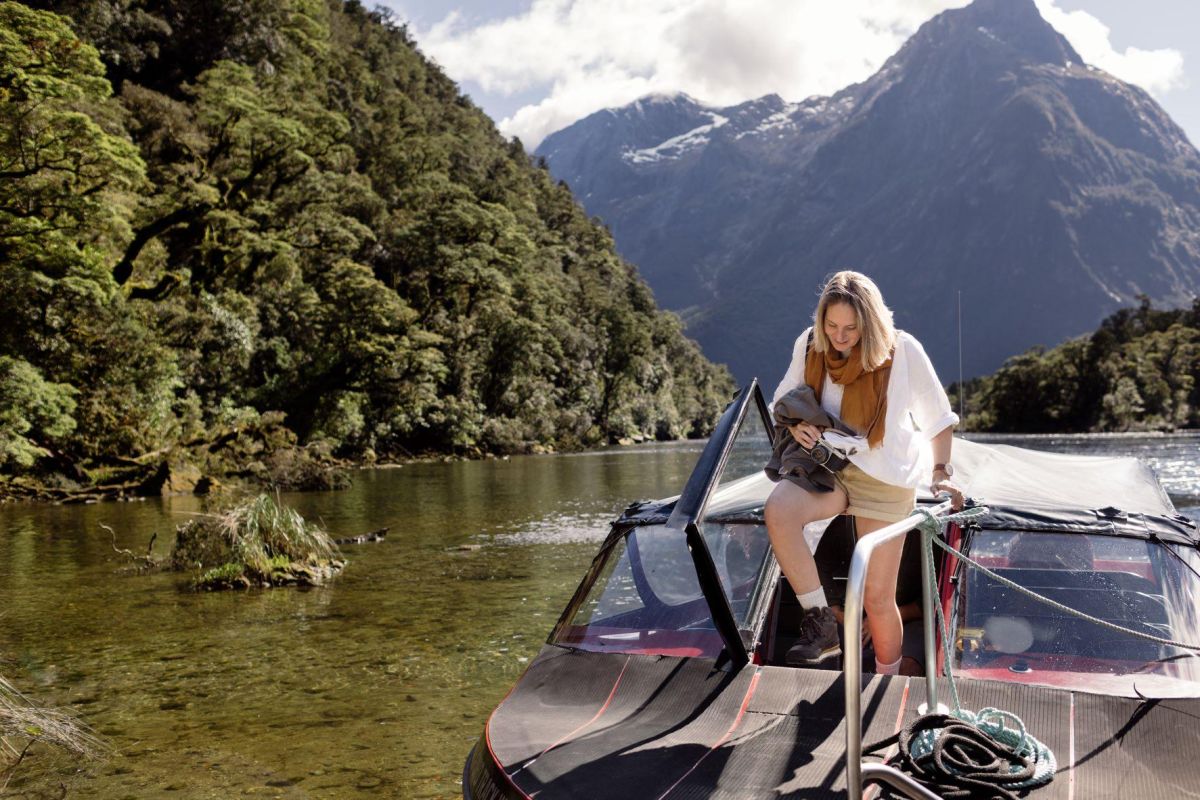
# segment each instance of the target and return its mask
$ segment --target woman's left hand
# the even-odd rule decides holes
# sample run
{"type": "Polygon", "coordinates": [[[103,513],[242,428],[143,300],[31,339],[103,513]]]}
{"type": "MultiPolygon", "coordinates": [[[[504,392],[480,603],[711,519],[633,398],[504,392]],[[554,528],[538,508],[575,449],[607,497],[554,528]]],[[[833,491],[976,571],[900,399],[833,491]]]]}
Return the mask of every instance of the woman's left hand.
{"type": "Polygon", "coordinates": [[[950,497],[953,511],[959,511],[965,506],[965,497],[961,489],[948,478],[944,478],[933,482],[931,489],[935,497],[940,494],[946,494],[950,497]]]}

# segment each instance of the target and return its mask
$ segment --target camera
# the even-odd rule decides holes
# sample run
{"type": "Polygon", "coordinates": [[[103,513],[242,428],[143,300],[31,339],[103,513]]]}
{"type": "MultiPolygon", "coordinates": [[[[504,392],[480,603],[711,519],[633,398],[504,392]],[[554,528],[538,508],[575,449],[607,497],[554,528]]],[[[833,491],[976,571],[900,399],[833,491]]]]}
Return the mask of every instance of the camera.
{"type": "Polygon", "coordinates": [[[833,473],[841,472],[850,462],[846,454],[826,441],[819,441],[807,451],[810,458],[818,465],[833,473]]]}

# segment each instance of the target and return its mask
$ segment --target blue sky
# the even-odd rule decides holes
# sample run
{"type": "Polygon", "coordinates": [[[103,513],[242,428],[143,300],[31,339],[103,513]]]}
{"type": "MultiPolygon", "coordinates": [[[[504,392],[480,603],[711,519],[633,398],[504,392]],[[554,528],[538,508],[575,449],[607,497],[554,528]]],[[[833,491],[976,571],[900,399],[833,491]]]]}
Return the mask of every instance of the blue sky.
{"type": "MultiPolygon", "coordinates": [[[[943,9],[967,4],[962,0],[739,0],[381,0],[407,22],[422,51],[436,60],[492,118],[506,135],[518,135],[530,150],[546,135],[598,109],[623,104],[649,92],[682,90],[703,101],[724,105],[774,92],[793,102],[814,94],[829,94],[874,72],[921,23],[943,9]]],[[[1200,144],[1200,21],[1200,1],[1179,0],[1036,0],[1042,14],[1072,42],[1085,60],[1151,92],[1195,144],[1200,144]]]]}

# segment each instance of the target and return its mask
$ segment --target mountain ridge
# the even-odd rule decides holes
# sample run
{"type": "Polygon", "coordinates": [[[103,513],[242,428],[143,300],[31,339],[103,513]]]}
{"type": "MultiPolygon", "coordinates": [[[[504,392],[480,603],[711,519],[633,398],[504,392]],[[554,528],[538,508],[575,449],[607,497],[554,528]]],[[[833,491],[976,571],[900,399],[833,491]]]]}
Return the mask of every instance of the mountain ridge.
{"type": "Polygon", "coordinates": [[[639,111],[667,135],[653,144],[621,140],[619,124],[636,104],[594,114],[547,138],[537,152],[574,189],[588,210],[609,224],[621,253],[637,264],[663,306],[680,310],[708,356],[729,364],[740,378],[776,379],[824,275],[842,266],[859,268],[876,278],[902,324],[922,339],[944,374],[957,360],[953,331],[957,290],[964,292],[964,357],[968,375],[988,371],[1032,345],[1050,345],[1094,328],[1105,315],[1143,294],[1168,304],[1185,304],[1200,286],[1200,154],[1148,94],[1084,63],[1070,43],[1042,19],[1032,0],[978,0],[925,22],[875,74],[832,95],[790,102],[768,96],[720,109],[674,94],[672,103],[643,104],[639,111]],[[593,137],[591,128],[607,113],[607,144],[593,137]],[[573,156],[588,151],[586,164],[573,156]]]}

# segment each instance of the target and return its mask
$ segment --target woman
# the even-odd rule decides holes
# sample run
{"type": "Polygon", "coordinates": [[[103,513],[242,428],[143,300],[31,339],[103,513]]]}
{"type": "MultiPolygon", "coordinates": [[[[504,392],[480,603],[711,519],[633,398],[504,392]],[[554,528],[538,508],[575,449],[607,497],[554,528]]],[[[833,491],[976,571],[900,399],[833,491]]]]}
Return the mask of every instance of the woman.
{"type": "MultiPolygon", "coordinates": [[[[914,508],[916,487],[925,484],[935,493],[949,492],[958,507],[963,498],[952,482],[951,450],[953,429],[958,420],[923,348],[911,335],[898,330],[877,286],[865,274],[842,270],[827,281],[816,308],[813,325],[796,340],[791,364],[774,395],[772,405],[804,383],[811,387],[821,408],[865,438],[829,492],[812,491],[785,479],[773,489],[764,512],[774,554],[804,610],[799,641],[787,652],[788,664],[813,665],[840,654],[836,619],[829,607],[802,530],[807,523],[845,513],[853,516],[859,538],[909,516],[914,508]]],[[[879,674],[897,674],[901,660],[902,620],[894,597],[904,536],[876,549],[868,571],[864,602],[879,674]]],[[[805,421],[788,427],[798,444],[811,449],[823,431],[805,421]]]]}

